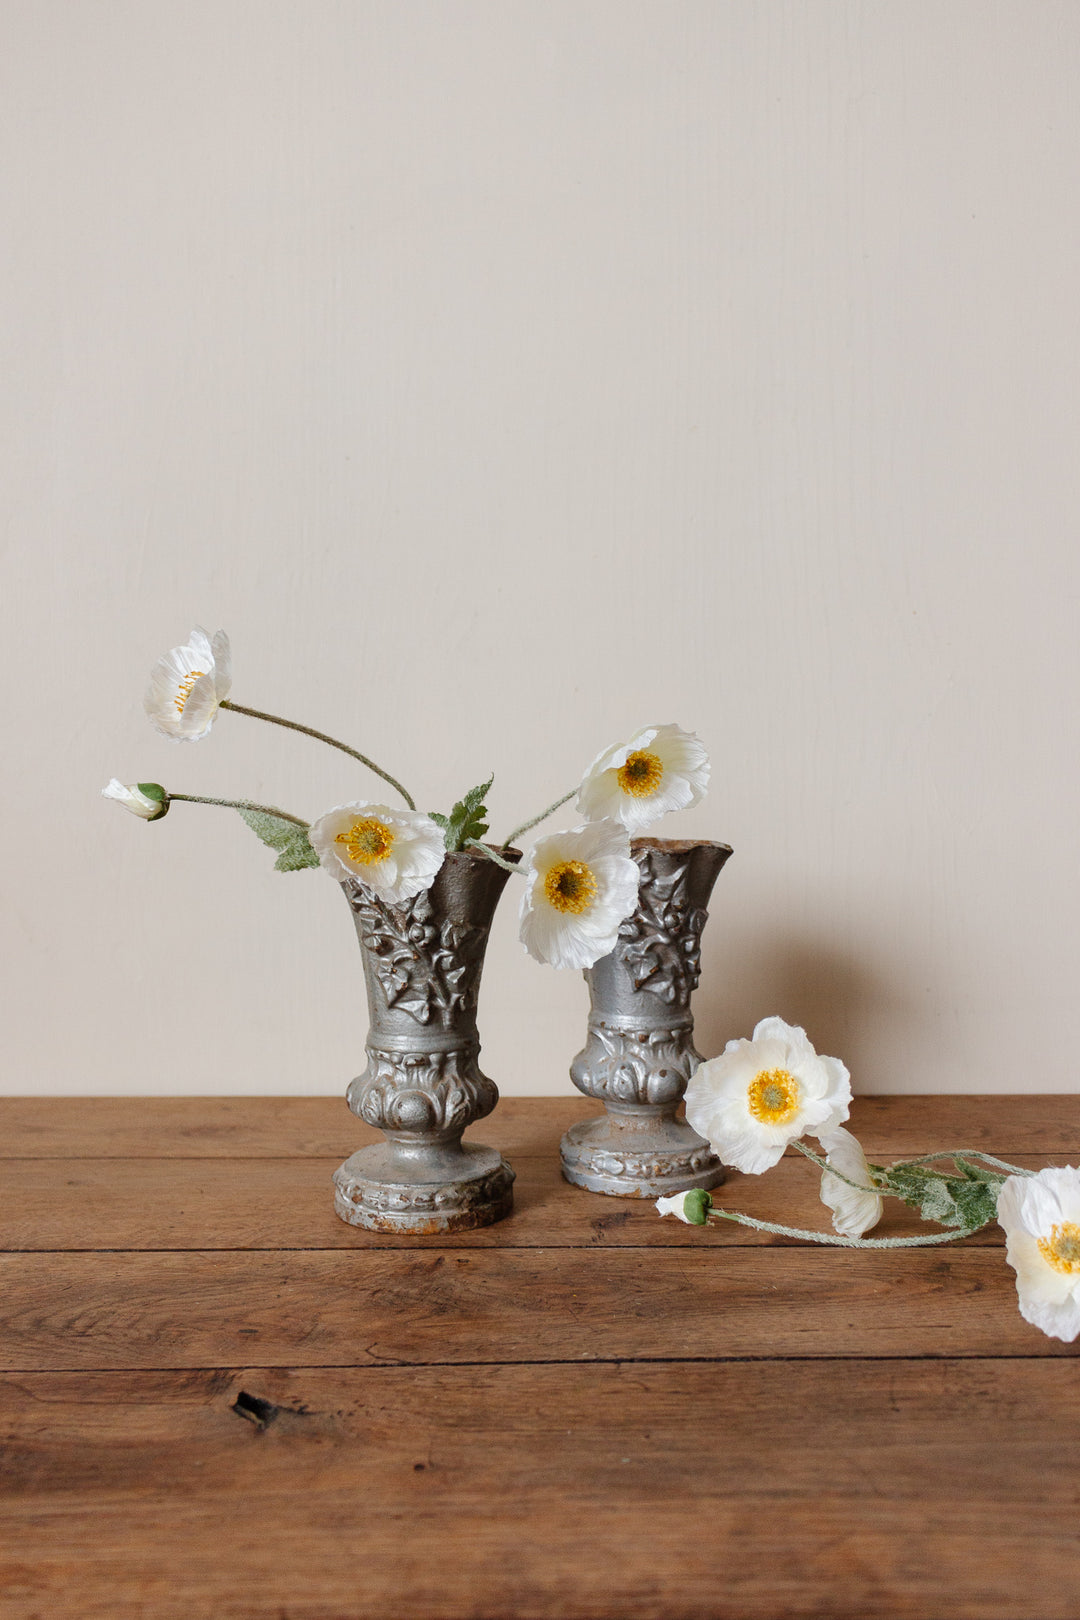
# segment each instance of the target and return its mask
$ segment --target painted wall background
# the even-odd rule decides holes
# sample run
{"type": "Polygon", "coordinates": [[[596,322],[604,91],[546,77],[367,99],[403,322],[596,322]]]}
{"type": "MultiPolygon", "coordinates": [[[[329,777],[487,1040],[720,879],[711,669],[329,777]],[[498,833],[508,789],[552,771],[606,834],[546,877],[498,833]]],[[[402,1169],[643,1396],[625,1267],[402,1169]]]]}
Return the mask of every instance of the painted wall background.
{"type": "MultiPolygon", "coordinates": [[[[5,761],[5,1092],[340,1092],[359,1068],[366,1025],[358,951],[342,896],[323,874],[274,875],[270,856],[232,813],[179,806],[161,826],[144,826],[97,796],[108,776],[277,802],[310,817],[370,786],[341,755],[231,715],[199,746],[174,747],[152,734],[140,705],[150,664],[198,621],[233,636],[236,700],[307,720],[368,750],[436,809],[494,769],[496,833],[571,786],[597,750],[646,722],[675,720],[700,732],[715,759],[711,798],[663,832],[726,838],[736,850],[716,889],[696,1013],[706,1053],[778,1011],[847,1062],[861,1091],[1072,1091],[1080,908],[1077,739],[1080,284],[1080,9],[1054,0],[542,0],[7,0],[0,70],[5,761]]],[[[585,985],[524,958],[506,902],[492,942],[481,1007],[486,1069],[507,1093],[560,1092],[584,1031],[585,985]]]]}

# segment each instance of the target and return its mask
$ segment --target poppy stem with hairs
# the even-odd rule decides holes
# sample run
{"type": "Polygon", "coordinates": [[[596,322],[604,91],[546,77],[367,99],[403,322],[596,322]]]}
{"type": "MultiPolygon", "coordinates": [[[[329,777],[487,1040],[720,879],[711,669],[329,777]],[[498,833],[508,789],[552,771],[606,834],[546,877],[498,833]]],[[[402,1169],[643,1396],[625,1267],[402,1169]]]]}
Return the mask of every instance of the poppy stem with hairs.
{"type": "Polygon", "coordinates": [[[720,1210],[715,1205],[708,1211],[707,1220],[727,1220],[765,1232],[792,1237],[824,1245],[864,1249],[892,1249],[932,1245],[955,1241],[968,1236],[973,1229],[961,1228],[945,1232],[906,1238],[902,1237],[874,1239],[852,1238],[805,1229],[800,1229],[760,1220],[734,1211],[720,1210]]]}
{"type": "Polygon", "coordinates": [[[889,1187],[876,1185],[868,1186],[853,1180],[810,1149],[799,1139],[789,1145],[802,1154],[824,1172],[837,1177],[837,1179],[861,1192],[880,1194],[889,1191],[889,1187]]]}
{"type": "MultiPolygon", "coordinates": [[[[477,840],[468,838],[465,842],[465,847],[475,849],[482,855],[508,872],[523,875],[521,866],[504,859],[501,855],[496,854],[493,849],[477,840]]],[[[503,844],[503,848],[508,846],[503,844]]]]}
{"type": "Polygon", "coordinates": [[[537,825],[574,797],[579,790],[575,787],[557,800],[538,815],[515,829],[502,843],[500,847],[505,848],[516,842],[521,835],[537,825]]]}
{"type": "Polygon", "coordinates": [[[996,1168],[1003,1170],[1020,1177],[1035,1177],[1038,1172],[1026,1168],[1013,1165],[1008,1162],[980,1150],[965,1148],[952,1150],[944,1150],[908,1160],[901,1161],[902,1167],[919,1166],[943,1159],[977,1159],[996,1168]]]}
{"type": "Polygon", "coordinates": [[[221,700],[219,707],[296,731],[330,745],[357,760],[382,779],[399,793],[411,811],[416,809],[415,801],[402,784],[365,755],[332,737],[303,724],[235,703],[229,699],[221,700]]]}
{"type": "Polygon", "coordinates": [[[167,802],[182,801],[257,812],[292,823],[307,831],[311,824],[292,814],[276,808],[255,803],[251,801],[241,801],[176,793],[166,793],[167,802]]]}

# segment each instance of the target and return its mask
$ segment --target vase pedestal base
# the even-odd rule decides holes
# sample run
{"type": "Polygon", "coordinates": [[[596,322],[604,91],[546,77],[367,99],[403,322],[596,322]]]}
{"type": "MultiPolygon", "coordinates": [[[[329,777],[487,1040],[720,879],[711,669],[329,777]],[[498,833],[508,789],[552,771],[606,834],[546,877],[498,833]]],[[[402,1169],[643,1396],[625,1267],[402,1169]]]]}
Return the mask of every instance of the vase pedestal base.
{"type": "Polygon", "coordinates": [[[724,1181],[724,1168],[707,1143],[683,1119],[675,1118],[674,1109],[630,1105],[615,1113],[610,1104],[603,1115],[574,1125],[563,1136],[560,1147],[562,1172],[565,1180],[594,1192],[623,1197],[654,1198],[693,1188],[713,1189],[724,1181]]]}
{"type": "Polygon", "coordinates": [[[508,1215],[512,1210],[514,1171],[497,1150],[477,1144],[403,1146],[385,1141],[358,1150],[333,1175],[336,1214],[347,1223],[375,1231],[416,1235],[452,1233],[490,1225],[508,1215]]]}

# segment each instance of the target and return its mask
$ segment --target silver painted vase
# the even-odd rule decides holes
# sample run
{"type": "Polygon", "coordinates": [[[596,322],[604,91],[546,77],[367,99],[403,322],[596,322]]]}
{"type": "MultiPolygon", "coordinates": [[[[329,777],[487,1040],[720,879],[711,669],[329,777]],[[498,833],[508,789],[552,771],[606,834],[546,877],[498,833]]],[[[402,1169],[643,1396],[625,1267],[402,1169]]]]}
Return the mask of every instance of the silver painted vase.
{"type": "Polygon", "coordinates": [[[496,1149],[462,1141],[463,1130],[492,1111],[498,1099],[498,1088],[478,1067],[477,996],[491,920],[509,873],[477,853],[449,853],[431,888],[399,906],[387,905],[358,883],[343,881],[362,951],[370,1017],[366,1070],[347,1088],[348,1107],[364,1121],[382,1131],[385,1140],[356,1151],[334,1174],[336,1212],[347,1222],[373,1230],[408,1233],[446,1233],[488,1225],[506,1216],[512,1208],[513,1170],[496,1149]]]}
{"type": "Polygon", "coordinates": [[[725,1178],[723,1168],[705,1140],[677,1115],[687,1083],[702,1059],[694,1047],[690,999],[700,977],[700,941],[712,888],[732,848],[716,842],[673,841],[641,837],[632,840],[631,851],[640,871],[638,906],[622,926],[614,950],[585,972],[591,998],[587,1045],[572,1062],[570,1076],[578,1090],[605,1103],[603,1115],[574,1125],[561,1139],[561,1163],[565,1179],[593,1191],[623,1197],[654,1197],[693,1187],[713,1188],[725,1178]]]}

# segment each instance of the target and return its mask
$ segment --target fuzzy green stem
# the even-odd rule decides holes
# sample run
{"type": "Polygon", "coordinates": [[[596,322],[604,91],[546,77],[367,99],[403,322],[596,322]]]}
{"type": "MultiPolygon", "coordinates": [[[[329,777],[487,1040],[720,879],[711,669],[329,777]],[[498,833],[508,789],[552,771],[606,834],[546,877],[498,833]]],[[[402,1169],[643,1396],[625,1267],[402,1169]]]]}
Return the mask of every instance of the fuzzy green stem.
{"type": "Polygon", "coordinates": [[[292,814],[279,809],[245,800],[241,801],[192,795],[180,793],[167,793],[165,802],[181,801],[258,812],[293,823],[305,830],[309,829],[310,823],[292,814]]]}
{"type": "Polygon", "coordinates": [[[824,1245],[860,1249],[890,1249],[940,1244],[957,1240],[970,1235],[969,1229],[905,1238],[862,1239],[822,1233],[806,1229],[798,1229],[756,1219],[738,1212],[721,1210],[714,1205],[707,1217],[711,1219],[727,1220],[762,1231],[795,1238],[824,1245]]]}
{"type": "Polygon", "coordinates": [[[919,1166],[943,1159],[971,1158],[979,1159],[988,1164],[1022,1177],[1033,1177],[1037,1172],[1027,1168],[1015,1166],[990,1154],[975,1149],[961,1148],[954,1150],[944,1150],[912,1159],[901,1161],[888,1168],[919,1166]]]}
{"type": "Polygon", "coordinates": [[[505,839],[500,847],[506,848],[515,843],[520,836],[537,825],[574,797],[579,789],[575,788],[557,800],[538,815],[518,827],[505,839]]]}
{"type": "Polygon", "coordinates": [[[332,737],[303,724],[238,704],[230,700],[223,700],[219,707],[296,731],[330,745],[357,760],[382,779],[401,795],[410,810],[415,811],[416,807],[415,801],[402,784],[365,755],[332,737]]]}
{"type": "Polygon", "coordinates": [[[468,839],[464,841],[466,848],[476,849],[479,853],[498,866],[509,872],[523,875],[520,865],[506,860],[491,848],[475,839],[468,839]]]}
{"type": "Polygon", "coordinates": [[[802,1141],[798,1140],[790,1144],[824,1172],[835,1176],[841,1181],[861,1192],[867,1192],[879,1195],[888,1190],[883,1186],[866,1186],[853,1180],[837,1169],[806,1146],[802,1141]]]}

